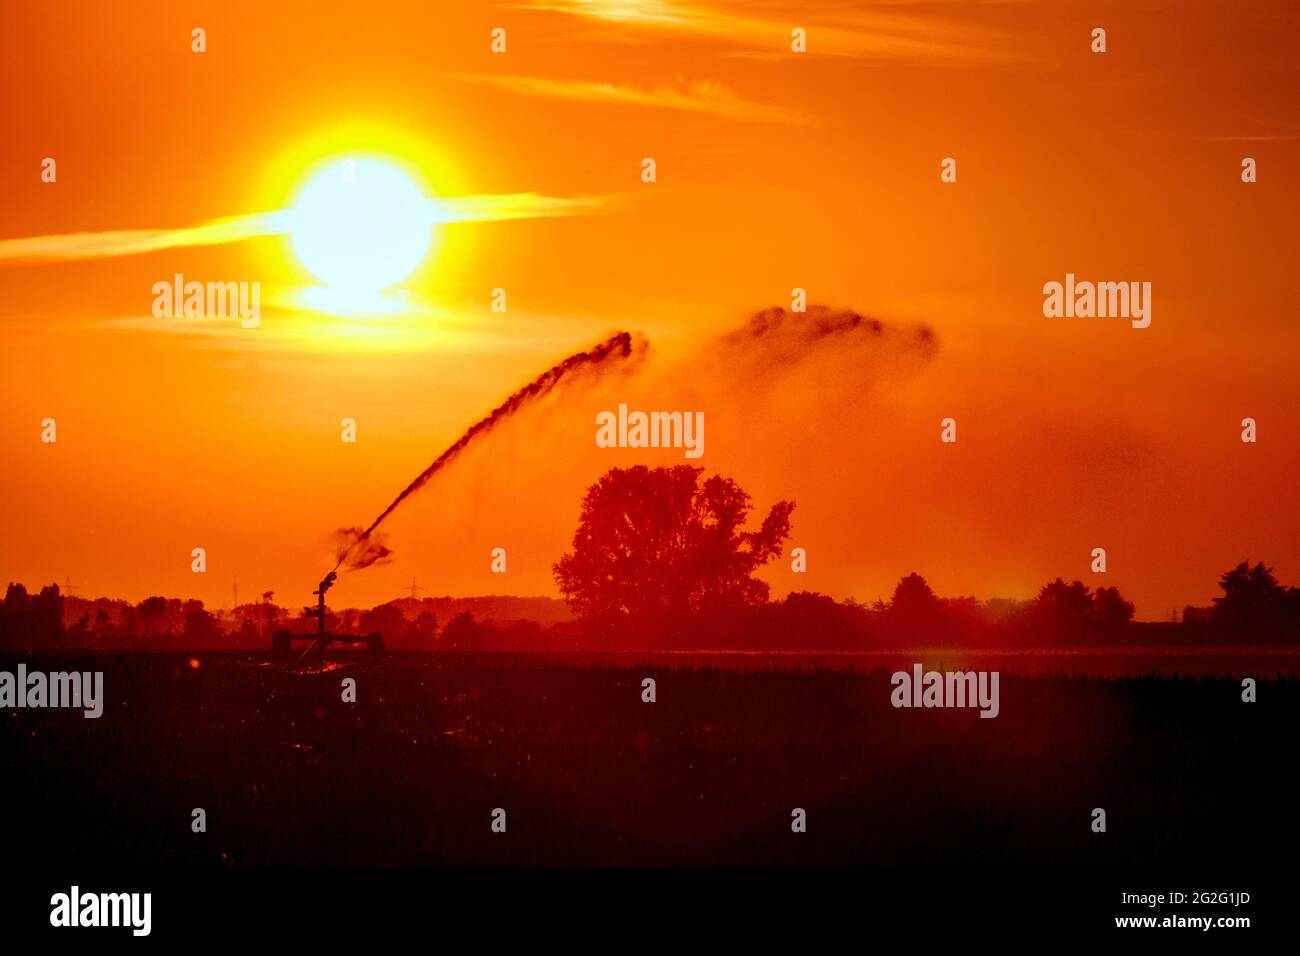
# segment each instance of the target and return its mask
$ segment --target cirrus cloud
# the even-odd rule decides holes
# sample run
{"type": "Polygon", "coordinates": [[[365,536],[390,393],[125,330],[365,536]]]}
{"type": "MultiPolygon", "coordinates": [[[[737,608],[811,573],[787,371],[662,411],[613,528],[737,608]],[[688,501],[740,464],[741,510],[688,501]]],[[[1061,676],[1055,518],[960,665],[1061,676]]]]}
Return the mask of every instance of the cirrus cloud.
{"type": "Polygon", "coordinates": [[[806,113],[745,99],[730,89],[718,83],[705,81],[679,81],[674,85],[645,88],[598,81],[558,80],[516,75],[461,75],[455,77],[461,81],[492,86],[522,95],[556,99],[654,107],[722,116],[733,119],[798,124],[810,123],[812,118],[806,113]]]}

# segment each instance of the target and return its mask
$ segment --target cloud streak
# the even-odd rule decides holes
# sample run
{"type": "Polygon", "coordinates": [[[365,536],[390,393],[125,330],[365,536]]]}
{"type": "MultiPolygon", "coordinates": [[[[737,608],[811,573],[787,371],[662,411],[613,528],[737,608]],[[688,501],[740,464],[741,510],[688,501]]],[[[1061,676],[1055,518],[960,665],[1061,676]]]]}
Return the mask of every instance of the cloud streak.
{"type": "Polygon", "coordinates": [[[1005,60],[1018,56],[1011,38],[992,30],[895,9],[846,12],[837,9],[829,14],[836,22],[820,21],[812,9],[793,17],[769,18],[755,12],[752,4],[737,10],[669,0],[524,0],[518,5],[529,10],[568,14],[632,32],[676,32],[738,45],[754,45],[775,53],[789,54],[792,27],[806,28],[810,53],[882,60],[963,63],[1005,60]]]}
{"type": "Polygon", "coordinates": [[[144,229],[73,233],[0,240],[0,261],[60,261],[144,254],[171,248],[223,244],[283,231],[283,214],[271,212],[228,217],[197,226],[168,229],[144,229]]]}
{"type": "MultiPolygon", "coordinates": [[[[168,249],[233,243],[256,237],[285,234],[289,230],[290,214],[288,209],[227,217],[194,226],[165,229],[114,230],[0,239],[0,263],[33,263],[67,261],[146,254],[168,249]]],[[[464,222],[485,222],[532,218],[550,218],[597,214],[612,208],[616,201],[613,197],[556,197],[533,193],[518,193],[429,199],[430,225],[464,222]]]]}
{"type": "Polygon", "coordinates": [[[643,88],[598,81],[554,80],[526,76],[456,75],[458,80],[501,88],[521,95],[566,100],[643,106],[722,116],[733,119],[794,124],[808,123],[812,119],[807,114],[745,99],[725,86],[714,82],[696,81],[652,88],[643,88]]]}
{"type": "Polygon", "coordinates": [[[521,193],[460,197],[432,200],[434,220],[439,223],[472,222],[483,222],[535,218],[556,218],[599,214],[616,208],[619,203],[618,196],[556,197],[527,192],[521,193]]]}

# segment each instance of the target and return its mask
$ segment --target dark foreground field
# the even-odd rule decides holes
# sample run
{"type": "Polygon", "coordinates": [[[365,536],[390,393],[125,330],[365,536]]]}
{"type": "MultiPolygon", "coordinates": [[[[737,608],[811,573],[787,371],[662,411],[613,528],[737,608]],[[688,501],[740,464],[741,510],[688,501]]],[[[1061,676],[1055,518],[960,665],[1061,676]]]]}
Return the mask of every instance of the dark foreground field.
{"type": "Polygon", "coordinates": [[[0,658],[0,669],[104,670],[106,707],[98,721],[68,711],[0,711],[0,795],[6,856],[83,864],[491,864],[848,863],[1258,865],[1293,861],[1298,846],[1293,777],[1299,684],[1293,680],[1261,680],[1258,703],[1242,704],[1238,679],[1002,677],[1000,717],[980,720],[975,710],[894,710],[887,671],[702,669],[588,664],[507,655],[399,654],[318,674],[290,674],[249,655],[86,654],[0,658]],[[641,703],[641,679],[658,680],[658,702],[641,703]],[[808,833],[791,833],[791,809],[807,810],[808,833]],[[343,677],[357,680],[357,703],[340,701],[343,677]],[[1089,829],[1094,807],[1107,810],[1107,833],[1089,829]],[[507,833],[490,830],[493,808],[506,809],[507,833]],[[207,813],[207,833],[191,832],[191,810],[207,813]]]}

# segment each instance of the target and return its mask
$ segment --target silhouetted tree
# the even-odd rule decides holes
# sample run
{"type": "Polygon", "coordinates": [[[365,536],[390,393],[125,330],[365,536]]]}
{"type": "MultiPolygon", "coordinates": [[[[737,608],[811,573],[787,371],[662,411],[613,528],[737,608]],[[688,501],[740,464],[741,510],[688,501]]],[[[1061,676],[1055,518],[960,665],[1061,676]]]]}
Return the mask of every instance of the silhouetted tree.
{"type": "Polygon", "coordinates": [[[21,623],[27,612],[28,606],[28,593],[21,583],[9,582],[4,600],[0,605],[0,644],[7,646],[15,646],[20,643],[21,623]]]}
{"type": "Polygon", "coordinates": [[[1088,587],[1077,580],[1067,585],[1059,576],[1040,590],[1033,603],[1032,616],[1036,624],[1045,629],[1047,635],[1076,636],[1086,628],[1093,610],[1092,598],[1088,587]]]}
{"type": "Polygon", "coordinates": [[[754,621],[745,621],[734,636],[735,643],[742,647],[755,645],[786,648],[795,646],[813,649],[838,647],[861,643],[865,638],[871,612],[855,604],[842,604],[827,595],[814,592],[800,591],[790,593],[781,601],[768,605],[754,621]]]}
{"type": "Polygon", "coordinates": [[[29,595],[25,586],[21,583],[10,582],[7,588],[4,603],[4,608],[7,614],[16,617],[27,612],[29,608],[29,595]]]}
{"type": "Polygon", "coordinates": [[[209,646],[223,638],[223,633],[214,615],[206,610],[201,601],[193,600],[185,602],[185,616],[182,634],[188,646],[209,646]]]}
{"type": "Polygon", "coordinates": [[[21,583],[9,583],[0,612],[0,641],[9,646],[36,648],[59,644],[63,637],[63,598],[57,585],[49,585],[42,588],[38,594],[32,596],[21,583]]]}
{"type": "Polygon", "coordinates": [[[88,645],[93,637],[90,628],[90,614],[86,612],[70,627],[65,628],[64,633],[69,645],[77,647],[88,645]]]}
{"type": "Polygon", "coordinates": [[[167,611],[167,599],[160,596],[153,596],[143,600],[138,604],[137,608],[145,636],[151,636],[160,625],[167,611]]]}
{"type": "Polygon", "coordinates": [[[1224,573],[1219,584],[1225,595],[1213,599],[1215,624],[1232,631],[1270,628],[1282,623],[1288,600],[1287,590],[1277,580],[1272,571],[1260,562],[1251,567],[1246,560],[1224,573]]]}
{"type": "Polygon", "coordinates": [[[101,607],[96,612],[93,628],[95,644],[109,646],[115,643],[119,637],[118,631],[106,609],[101,607]]]}
{"type": "Polygon", "coordinates": [[[964,641],[974,636],[987,626],[987,619],[984,610],[977,599],[972,596],[950,598],[940,598],[940,608],[942,621],[941,628],[942,634],[950,638],[964,641]]]}
{"type": "Polygon", "coordinates": [[[394,602],[389,602],[370,609],[362,614],[360,620],[360,628],[363,633],[382,632],[386,634],[390,642],[396,641],[406,628],[406,620],[400,607],[394,602]]]}
{"type": "Polygon", "coordinates": [[[936,612],[939,606],[939,599],[924,578],[916,572],[912,572],[901,579],[895,588],[889,604],[891,611],[904,614],[926,614],[936,612]]]}
{"type": "Polygon", "coordinates": [[[891,612],[905,614],[932,614],[939,608],[939,600],[927,581],[918,573],[912,572],[902,578],[896,586],[889,602],[891,612]]]}
{"type": "Polygon", "coordinates": [[[292,623],[288,611],[271,602],[272,592],[264,592],[259,602],[239,605],[233,608],[230,613],[235,625],[235,633],[239,642],[249,643],[267,638],[277,629],[289,627],[292,623]]]}
{"type": "Polygon", "coordinates": [[[1122,628],[1134,617],[1135,605],[1124,598],[1117,587],[1102,587],[1095,591],[1092,598],[1092,607],[1089,617],[1089,623],[1095,628],[1105,631],[1116,631],[1122,628]]]}
{"type": "Polygon", "coordinates": [[[438,619],[436,613],[430,610],[422,610],[410,626],[411,633],[422,644],[428,645],[435,638],[438,627],[438,619]]]}
{"type": "Polygon", "coordinates": [[[39,594],[32,599],[32,628],[37,644],[47,644],[58,643],[63,635],[63,609],[64,601],[57,583],[41,587],[39,594]]]}
{"type": "Polygon", "coordinates": [[[476,621],[472,613],[467,611],[456,615],[448,623],[443,630],[439,643],[440,647],[451,650],[470,650],[477,649],[481,642],[484,630],[484,625],[476,621]]]}
{"type": "Polygon", "coordinates": [[[757,569],[778,555],[789,533],[793,502],[781,501],[774,505],[757,531],[741,531],[751,509],[751,497],[730,478],[714,475],[701,482],[702,468],[682,465],[652,469],[645,466],[612,469],[586,491],[573,550],[554,565],[554,575],[571,608],[581,617],[646,621],[761,604],[767,600],[768,586],[752,576],[757,569]]]}
{"type": "Polygon", "coordinates": [[[941,626],[941,602],[924,578],[916,572],[912,572],[901,579],[895,588],[885,613],[886,625],[894,636],[926,634],[934,637],[941,626]]]}

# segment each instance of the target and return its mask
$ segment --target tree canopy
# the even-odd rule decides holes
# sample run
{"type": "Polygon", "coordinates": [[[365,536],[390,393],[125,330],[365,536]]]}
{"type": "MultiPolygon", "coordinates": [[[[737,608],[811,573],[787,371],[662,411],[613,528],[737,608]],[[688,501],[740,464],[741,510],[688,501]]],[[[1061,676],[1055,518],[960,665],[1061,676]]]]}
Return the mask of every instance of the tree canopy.
{"type": "Polygon", "coordinates": [[[768,585],[752,576],[757,569],[778,555],[790,533],[793,502],[781,501],[774,504],[756,531],[743,530],[752,507],[750,495],[731,479],[717,474],[703,479],[703,468],[687,465],[653,468],[642,466],[612,469],[586,491],[571,553],[565,554],[554,566],[555,579],[569,604],[580,617],[646,620],[760,604],[767,600],[768,585]]]}

